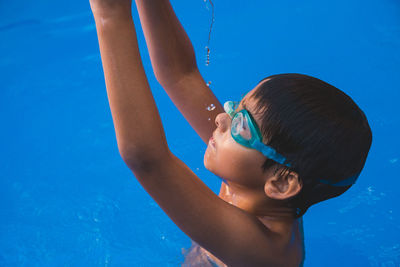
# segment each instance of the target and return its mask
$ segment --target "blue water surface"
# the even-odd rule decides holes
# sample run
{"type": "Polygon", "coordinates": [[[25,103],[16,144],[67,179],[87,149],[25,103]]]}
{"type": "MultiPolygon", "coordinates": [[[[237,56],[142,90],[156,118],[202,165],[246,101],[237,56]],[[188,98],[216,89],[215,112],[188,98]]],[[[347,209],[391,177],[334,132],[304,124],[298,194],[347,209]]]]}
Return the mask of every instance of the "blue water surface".
{"type": "MultiPolygon", "coordinates": [[[[139,184],[121,159],[118,149],[106,92],[95,26],[88,1],[43,1],[0,1],[0,113],[1,117],[0,204],[0,266],[178,266],[183,260],[181,249],[190,247],[190,240],[164,213],[139,184]]],[[[304,218],[306,254],[305,266],[400,266],[400,202],[399,103],[400,95],[400,2],[396,0],[364,1],[358,0],[319,1],[315,0],[249,1],[214,0],[215,20],[210,42],[210,65],[206,66],[206,51],[211,15],[211,4],[202,0],[190,1],[173,0],[172,5],[193,43],[199,68],[220,101],[233,100],[254,87],[262,78],[273,74],[294,72],[315,76],[341,89],[354,99],[367,116],[373,132],[373,142],[366,165],[356,184],[342,196],[319,204],[309,209],[304,218]]],[[[145,69],[162,118],[170,149],[190,167],[217,194],[221,181],[203,167],[203,154],[206,147],[173,105],[154,77],[137,13],[133,7],[140,48],[145,69]]]]}

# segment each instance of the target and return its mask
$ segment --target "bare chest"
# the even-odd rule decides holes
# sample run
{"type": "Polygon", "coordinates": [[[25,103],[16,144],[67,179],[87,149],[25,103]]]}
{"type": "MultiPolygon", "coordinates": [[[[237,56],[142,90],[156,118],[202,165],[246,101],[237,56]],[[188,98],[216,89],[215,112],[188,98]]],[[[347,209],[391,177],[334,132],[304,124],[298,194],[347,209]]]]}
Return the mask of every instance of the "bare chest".
{"type": "MultiPolygon", "coordinates": [[[[192,247],[186,252],[185,257],[185,261],[182,267],[228,267],[225,264],[209,252],[203,248],[198,245],[197,243],[193,242],[192,247]]],[[[285,266],[300,266],[303,259],[302,252],[300,249],[301,245],[297,246],[294,246],[294,248],[289,250],[282,262],[285,262],[285,266]]]]}

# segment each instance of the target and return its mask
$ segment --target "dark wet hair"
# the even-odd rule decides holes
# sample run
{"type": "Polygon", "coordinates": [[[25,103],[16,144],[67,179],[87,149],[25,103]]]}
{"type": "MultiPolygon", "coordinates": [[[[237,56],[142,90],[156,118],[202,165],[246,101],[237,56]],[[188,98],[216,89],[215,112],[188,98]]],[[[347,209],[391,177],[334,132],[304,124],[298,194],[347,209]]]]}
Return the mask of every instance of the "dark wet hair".
{"type": "Polygon", "coordinates": [[[349,96],[335,87],[317,78],[301,74],[280,74],[270,76],[262,80],[252,96],[256,102],[256,108],[254,112],[261,120],[261,131],[263,135],[263,143],[275,148],[277,152],[286,157],[291,166],[290,168],[280,164],[270,159],[266,160],[262,167],[265,171],[273,167],[280,167],[280,176],[291,171],[297,172],[302,183],[302,189],[297,195],[285,201],[288,206],[292,207],[297,217],[302,216],[310,206],[324,200],[338,196],[348,190],[352,186],[338,187],[317,182],[322,179],[335,183],[361,172],[365,163],[372,141],[372,133],[365,114],[349,96]]]}

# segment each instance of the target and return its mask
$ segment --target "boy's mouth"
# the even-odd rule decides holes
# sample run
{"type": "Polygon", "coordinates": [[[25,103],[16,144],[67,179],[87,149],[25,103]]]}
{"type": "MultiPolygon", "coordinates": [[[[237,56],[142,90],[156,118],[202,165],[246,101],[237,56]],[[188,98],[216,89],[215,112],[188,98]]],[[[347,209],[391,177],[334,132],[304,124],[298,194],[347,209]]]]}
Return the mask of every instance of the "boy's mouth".
{"type": "Polygon", "coordinates": [[[216,143],[214,137],[212,136],[209,140],[209,145],[212,146],[215,150],[216,146],[216,143]]]}

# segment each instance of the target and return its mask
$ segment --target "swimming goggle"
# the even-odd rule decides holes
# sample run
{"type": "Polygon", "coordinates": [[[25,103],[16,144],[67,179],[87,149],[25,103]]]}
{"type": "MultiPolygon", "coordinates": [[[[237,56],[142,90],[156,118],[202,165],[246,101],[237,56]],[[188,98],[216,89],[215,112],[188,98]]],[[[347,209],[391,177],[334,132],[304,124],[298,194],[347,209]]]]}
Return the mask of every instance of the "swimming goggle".
{"type": "MultiPolygon", "coordinates": [[[[232,118],[231,127],[231,135],[234,140],[238,143],[244,146],[258,151],[268,158],[288,167],[291,167],[291,164],[287,162],[286,158],[280,154],[273,148],[271,146],[265,145],[262,141],[262,135],[259,128],[256,123],[254,119],[249,112],[245,109],[236,112],[239,102],[233,101],[227,101],[224,105],[224,109],[227,114],[232,118]]],[[[336,183],[326,180],[319,180],[319,182],[333,186],[348,186],[354,184],[358,177],[360,173],[357,174],[346,179],[340,181],[336,183]]]]}
{"type": "Polygon", "coordinates": [[[227,114],[232,118],[231,127],[231,134],[233,139],[238,143],[246,147],[258,150],[260,152],[265,156],[275,161],[288,167],[292,166],[287,162],[285,157],[277,153],[275,149],[269,146],[262,143],[262,135],[255,121],[247,110],[243,109],[239,111],[235,111],[238,106],[238,102],[231,101],[227,101],[224,105],[224,109],[227,114]]]}

